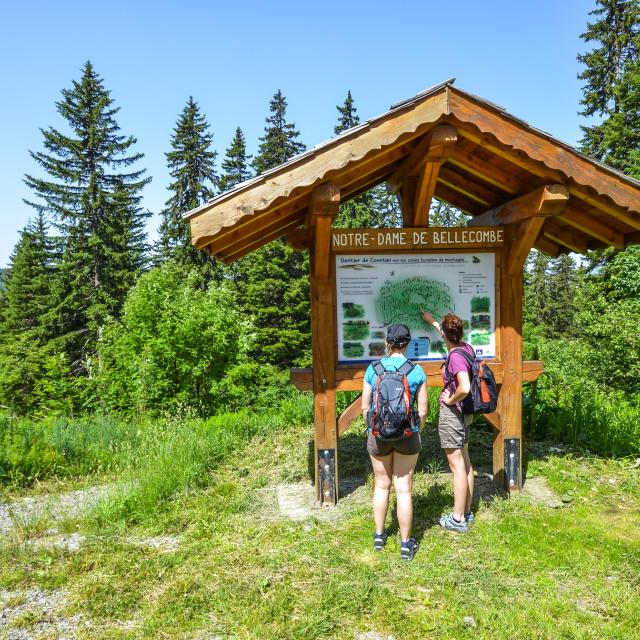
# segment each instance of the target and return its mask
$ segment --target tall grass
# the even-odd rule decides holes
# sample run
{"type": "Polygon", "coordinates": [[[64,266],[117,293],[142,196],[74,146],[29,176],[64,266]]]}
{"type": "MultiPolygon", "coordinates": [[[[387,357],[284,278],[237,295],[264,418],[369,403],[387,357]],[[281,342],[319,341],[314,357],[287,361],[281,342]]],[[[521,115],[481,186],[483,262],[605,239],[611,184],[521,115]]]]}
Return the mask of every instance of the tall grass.
{"type": "Polygon", "coordinates": [[[66,478],[110,471],[118,467],[131,450],[138,447],[139,430],[131,423],[115,415],[95,415],[79,418],[54,417],[41,420],[34,420],[27,418],[15,418],[8,414],[0,414],[0,483],[14,485],[25,485],[50,477],[66,478]]]}
{"type": "Polygon", "coordinates": [[[222,460],[256,436],[265,436],[277,430],[294,429],[310,423],[312,415],[310,394],[302,394],[296,399],[287,399],[271,413],[245,411],[218,415],[206,420],[195,419],[183,421],[163,420],[149,426],[142,432],[137,448],[129,451],[129,459],[125,462],[121,488],[108,496],[99,504],[95,514],[98,524],[133,523],[151,520],[163,506],[175,496],[184,491],[205,486],[211,481],[211,473],[222,460]]]}

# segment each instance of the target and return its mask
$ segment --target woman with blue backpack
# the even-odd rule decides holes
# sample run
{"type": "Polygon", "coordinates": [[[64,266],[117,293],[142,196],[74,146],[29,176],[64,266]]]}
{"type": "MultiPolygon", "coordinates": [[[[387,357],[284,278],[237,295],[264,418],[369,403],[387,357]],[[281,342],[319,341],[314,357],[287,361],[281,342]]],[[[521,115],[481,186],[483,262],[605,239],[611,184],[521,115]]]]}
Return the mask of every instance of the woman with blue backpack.
{"type": "Polygon", "coordinates": [[[430,312],[422,310],[423,319],[444,337],[448,352],[443,368],[443,389],[440,399],[440,409],[438,431],[441,446],[445,452],[453,477],[454,506],[452,512],[440,518],[439,524],[446,529],[459,532],[467,532],[474,518],[471,508],[474,485],[474,471],[468,454],[469,427],[473,418],[472,409],[470,414],[465,411],[462,401],[468,396],[471,389],[472,368],[475,357],[475,352],[472,346],[462,341],[464,330],[464,321],[453,313],[444,316],[441,327],[430,312]]]}
{"type": "Polygon", "coordinates": [[[371,459],[375,478],[373,510],[375,524],[374,539],[374,549],[380,551],[384,548],[387,538],[385,523],[388,507],[390,490],[392,482],[396,493],[398,522],[401,538],[401,559],[412,560],[418,548],[417,540],[410,536],[413,517],[412,486],[413,475],[418,456],[422,449],[420,431],[427,414],[427,400],[426,377],[421,368],[410,361],[405,356],[411,337],[409,328],[401,323],[388,326],[386,337],[387,356],[369,365],[365,373],[362,397],[362,411],[368,430],[367,449],[371,459]],[[413,408],[417,400],[417,411],[413,408]]]}

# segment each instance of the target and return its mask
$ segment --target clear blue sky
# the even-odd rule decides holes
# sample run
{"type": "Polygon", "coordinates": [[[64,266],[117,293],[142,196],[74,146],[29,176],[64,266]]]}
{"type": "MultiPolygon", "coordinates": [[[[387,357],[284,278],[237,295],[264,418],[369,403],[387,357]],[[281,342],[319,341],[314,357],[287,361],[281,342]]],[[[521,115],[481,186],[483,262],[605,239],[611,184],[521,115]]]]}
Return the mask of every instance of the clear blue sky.
{"type": "MultiPolygon", "coordinates": [[[[2,2],[0,16],[0,267],[6,266],[19,231],[34,213],[22,200],[30,195],[22,181],[24,174],[38,172],[27,150],[42,150],[41,127],[64,128],[54,107],[61,90],[80,77],[81,66],[89,58],[121,110],[118,117],[123,133],[138,137],[137,150],[146,153],[142,164],[154,179],[144,192],[144,207],[158,213],[167,197],[168,173],[164,162],[174,124],[188,97],[193,94],[210,123],[220,162],[237,126],[244,130],[250,153],[255,151],[273,93],[280,88],[288,101],[288,117],[295,122],[305,145],[312,146],[331,137],[337,114],[336,107],[351,89],[362,120],[385,112],[390,105],[454,75],[457,86],[501,105],[533,125],[575,145],[580,137],[578,110],[581,93],[576,54],[586,48],[579,38],[596,0],[539,0],[532,2],[489,0],[367,2],[326,0],[322,3],[217,1],[152,2],[111,0],[107,3],[32,0],[27,2],[2,2]]],[[[159,221],[156,215],[148,225],[152,238],[159,221]]]]}

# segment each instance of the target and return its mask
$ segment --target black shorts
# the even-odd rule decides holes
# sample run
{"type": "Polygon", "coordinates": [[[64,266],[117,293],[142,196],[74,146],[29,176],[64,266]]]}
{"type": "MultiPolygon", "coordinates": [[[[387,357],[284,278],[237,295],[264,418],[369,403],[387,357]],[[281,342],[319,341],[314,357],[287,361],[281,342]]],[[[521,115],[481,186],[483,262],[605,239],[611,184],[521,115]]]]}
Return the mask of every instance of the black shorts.
{"type": "Polygon", "coordinates": [[[376,457],[385,457],[394,451],[403,455],[413,455],[418,454],[422,451],[422,447],[420,433],[415,433],[408,437],[404,437],[398,440],[389,441],[378,439],[369,434],[367,441],[367,450],[370,455],[376,457]]]}

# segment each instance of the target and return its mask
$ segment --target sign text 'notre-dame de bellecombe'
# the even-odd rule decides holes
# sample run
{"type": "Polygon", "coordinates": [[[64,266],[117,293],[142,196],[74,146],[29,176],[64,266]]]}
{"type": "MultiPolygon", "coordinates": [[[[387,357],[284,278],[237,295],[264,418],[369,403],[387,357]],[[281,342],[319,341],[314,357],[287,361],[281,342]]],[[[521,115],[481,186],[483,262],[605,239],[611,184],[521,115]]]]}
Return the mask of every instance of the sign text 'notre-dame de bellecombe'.
{"type": "Polygon", "coordinates": [[[332,249],[335,253],[359,251],[425,249],[456,249],[465,248],[474,249],[503,246],[504,232],[501,227],[447,228],[423,228],[339,229],[332,231],[332,249]]]}

